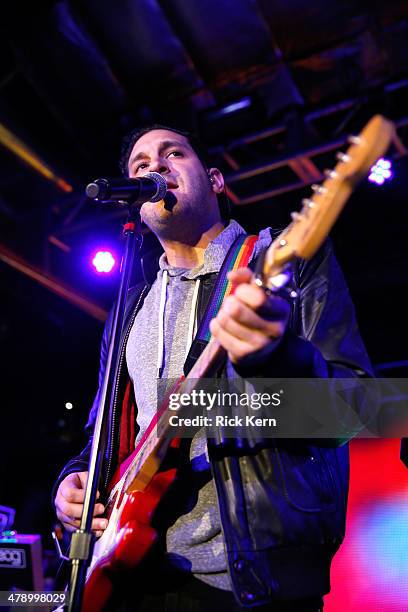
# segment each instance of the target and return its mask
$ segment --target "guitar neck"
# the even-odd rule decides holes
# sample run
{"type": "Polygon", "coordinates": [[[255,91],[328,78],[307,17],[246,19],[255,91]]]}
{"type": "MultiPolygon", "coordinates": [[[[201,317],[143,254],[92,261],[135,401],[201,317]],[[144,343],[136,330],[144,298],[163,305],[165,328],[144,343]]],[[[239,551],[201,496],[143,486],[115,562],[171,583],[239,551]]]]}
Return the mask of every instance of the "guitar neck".
{"type": "Polygon", "coordinates": [[[219,370],[225,361],[226,355],[225,349],[213,338],[211,339],[201,354],[185,379],[185,381],[190,380],[195,380],[201,378],[208,378],[214,376],[219,370]]]}
{"type": "MultiPolygon", "coordinates": [[[[191,393],[195,389],[202,378],[211,377],[215,375],[225,361],[226,351],[212,338],[199,357],[187,376],[180,377],[170,389],[135,450],[125,463],[127,464],[124,472],[121,476],[120,482],[123,483],[126,491],[143,490],[157,471],[167,451],[173,435],[172,430],[167,418],[170,395],[175,394],[191,393]]],[[[113,488],[111,496],[115,492],[113,488]]]]}

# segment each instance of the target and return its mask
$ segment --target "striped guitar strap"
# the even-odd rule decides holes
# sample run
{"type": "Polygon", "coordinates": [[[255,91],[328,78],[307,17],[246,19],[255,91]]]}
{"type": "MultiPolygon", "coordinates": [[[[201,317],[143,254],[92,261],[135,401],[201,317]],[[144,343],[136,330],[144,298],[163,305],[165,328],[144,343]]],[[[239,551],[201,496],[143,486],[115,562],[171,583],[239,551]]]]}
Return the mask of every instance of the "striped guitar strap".
{"type": "Polygon", "coordinates": [[[240,234],[231,246],[222,265],[205,312],[194,339],[184,365],[184,374],[187,375],[202,352],[209,341],[211,336],[209,328],[210,321],[217,315],[223,301],[226,297],[234,292],[234,287],[227,277],[228,272],[235,270],[242,267],[247,267],[259,236],[240,234]]]}

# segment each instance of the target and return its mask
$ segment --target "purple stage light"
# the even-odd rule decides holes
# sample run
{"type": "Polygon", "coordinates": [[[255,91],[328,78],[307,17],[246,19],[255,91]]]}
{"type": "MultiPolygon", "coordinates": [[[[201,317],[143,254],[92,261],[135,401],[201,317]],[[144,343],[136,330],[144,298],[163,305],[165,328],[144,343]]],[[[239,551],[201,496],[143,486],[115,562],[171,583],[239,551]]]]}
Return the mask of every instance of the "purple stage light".
{"type": "Polygon", "coordinates": [[[368,178],[369,181],[377,184],[378,185],[383,185],[385,181],[391,180],[393,176],[392,168],[392,164],[390,160],[384,158],[380,158],[371,168],[368,178]]]}
{"type": "Polygon", "coordinates": [[[115,259],[110,251],[98,251],[92,259],[92,263],[95,269],[99,273],[110,273],[113,269],[116,263],[115,259]]]}

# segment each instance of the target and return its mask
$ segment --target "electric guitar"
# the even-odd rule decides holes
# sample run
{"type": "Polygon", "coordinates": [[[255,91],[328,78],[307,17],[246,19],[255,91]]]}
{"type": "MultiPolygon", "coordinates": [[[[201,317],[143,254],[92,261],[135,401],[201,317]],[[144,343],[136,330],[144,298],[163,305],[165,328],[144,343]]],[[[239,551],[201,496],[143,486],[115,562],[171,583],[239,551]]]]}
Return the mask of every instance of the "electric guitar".
{"type": "MultiPolygon", "coordinates": [[[[82,608],[85,612],[98,612],[105,609],[113,592],[116,574],[137,568],[158,538],[158,534],[152,523],[157,508],[176,478],[177,468],[162,465],[172,446],[176,448],[179,441],[166,436],[166,418],[167,403],[165,399],[134,452],[119,468],[111,484],[106,514],[109,519],[108,527],[94,546],[93,556],[88,572],[82,608]],[[158,424],[161,430],[161,437],[157,436],[158,424]]],[[[280,290],[288,264],[297,257],[310,259],[325,239],[354,188],[368,173],[371,167],[387,149],[394,134],[394,124],[378,115],[372,118],[358,136],[349,138],[350,146],[346,153],[338,153],[338,162],[334,170],[326,171],[326,179],[321,186],[314,186],[314,195],[309,199],[304,200],[301,212],[292,214],[292,222],[269,247],[263,262],[263,269],[254,281],[273,292],[280,290]]],[[[213,376],[225,359],[225,350],[212,338],[188,375],[179,379],[169,393],[191,393],[200,378],[213,376]]]]}

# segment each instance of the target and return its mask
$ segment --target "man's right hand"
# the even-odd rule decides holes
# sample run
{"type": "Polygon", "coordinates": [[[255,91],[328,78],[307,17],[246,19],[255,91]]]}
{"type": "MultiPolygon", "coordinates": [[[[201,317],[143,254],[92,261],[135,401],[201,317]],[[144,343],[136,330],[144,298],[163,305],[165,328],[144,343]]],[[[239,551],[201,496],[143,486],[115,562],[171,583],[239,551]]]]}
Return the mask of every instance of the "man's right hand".
{"type": "MultiPolygon", "coordinates": [[[[79,528],[85,494],[85,490],[88,472],[84,471],[70,474],[60,483],[55,500],[55,504],[58,518],[63,524],[68,531],[74,531],[79,528]]],[[[108,525],[108,520],[103,518],[94,518],[92,522],[92,529],[95,533],[99,538],[108,525]]],[[[94,512],[94,517],[101,516],[106,508],[101,504],[96,502],[94,512]]],[[[96,496],[99,497],[99,491],[96,496]]]]}

